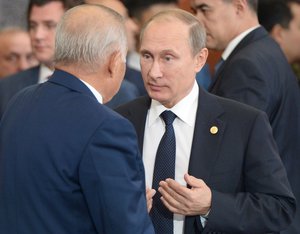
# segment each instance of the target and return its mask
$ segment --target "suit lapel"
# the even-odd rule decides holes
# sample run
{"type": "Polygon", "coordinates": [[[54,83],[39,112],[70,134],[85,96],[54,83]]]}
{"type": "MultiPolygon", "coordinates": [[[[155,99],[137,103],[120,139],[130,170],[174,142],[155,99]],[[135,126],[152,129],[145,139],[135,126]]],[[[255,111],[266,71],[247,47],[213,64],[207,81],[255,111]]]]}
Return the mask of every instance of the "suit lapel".
{"type": "Polygon", "coordinates": [[[131,108],[128,110],[127,117],[133,124],[136,130],[138,136],[138,140],[140,152],[143,152],[143,150],[144,134],[147,115],[149,108],[150,108],[151,100],[148,96],[144,96],[146,97],[142,97],[135,100],[136,104],[137,105],[131,105],[131,108]]]}
{"type": "Polygon", "coordinates": [[[189,165],[189,173],[197,178],[202,179],[206,182],[209,181],[211,172],[214,166],[215,162],[218,158],[219,154],[219,150],[222,140],[224,134],[224,130],[226,125],[220,118],[224,112],[222,108],[218,103],[214,97],[203,90],[201,88],[199,91],[199,98],[196,121],[189,165]]]}

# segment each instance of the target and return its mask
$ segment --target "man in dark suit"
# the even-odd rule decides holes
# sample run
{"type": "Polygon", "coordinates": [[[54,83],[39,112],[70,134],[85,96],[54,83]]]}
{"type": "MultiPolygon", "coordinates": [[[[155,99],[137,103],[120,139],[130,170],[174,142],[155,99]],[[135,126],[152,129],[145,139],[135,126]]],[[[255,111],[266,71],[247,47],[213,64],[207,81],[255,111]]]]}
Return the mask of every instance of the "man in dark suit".
{"type": "Polygon", "coordinates": [[[266,0],[262,1],[259,1],[258,8],[258,18],[260,23],[269,33],[274,40],[279,44],[285,55],[288,61],[291,65],[298,79],[298,83],[300,86],[300,74],[295,69],[300,60],[300,48],[299,44],[300,38],[300,31],[299,27],[300,19],[300,0],[266,0]]]}
{"type": "MultiPolygon", "coordinates": [[[[274,138],[278,146],[281,158],[286,168],[289,180],[298,203],[300,203],[300,146],[299,142],[300,136],[300,93],[296,78],[292,70],[278,44],[269,36],[267,31],[259,25],[257,14],[257,0],[249,0],[245,1],[237,0],[232,1],[220,0],[193,0],[191,5],[200,20],[204,24],[207,34],[207,47],[211,49],[220,50],[225,50],[222,54],[223,63],[217,71],[215,76],[209,89],[211,93],[247,104],[266,112],[272,127],[274,138]]],[[[294,222],[286,233],[300,233],[300,209],[298,209],[294,222]]]]}
{"type": "Polygon", "coordinates": [[[205,64],[208,52],[205,47],[205,30],[194,16],[182,10],[170,10],[157,15],[145,25],[141,35],[141,62],[142,74],[149,97],[140,98],[118,108],[117,111],[130,120],[136,128],[145,167],[147,187],[154,189],[154,182],[160,167],[165,171],[174,170],[173,177],[163,177],[159,183],[158,191],[153,197],[153,190],[148,189],[148,199],[153,198],[153,206],[150,212],[157,234],[178,233],[192,234],[197,233],[273,233],[284,229],[291,223],[295,209],[295,200],[291,191],[284,167],[280,159],[268,120],[265,113],[243,104],[209,94],[197,85],[195,78],[196,74],[205,64]],[[156,219],[157,213],[167,223],[173,222],[172,229],[167,231],[161,230],[166,226],[156,219]],[[170,111],[176,116],[172,124],[164,124],[163,120],[170,111]],[[162,146],[159,140],[163,136],[162,141],[169,138],[171,144],[162,146]],[[168,157],[168,161],[163,164],[158,162],[158,158],[163,161],[163,157],[168,157]],[[170,151],[175,159],[171,166],[170,151]],[[175,145],[175,152],[168,150],[175,145]],[[168,218],[163,214],[172,213],[168,218]],[[162,150],[165,154],[160,158],[162,150]]]}
{"type": "Polygon", "coordinates": [[[127,45],[123,18],[109,8],[98,6],[82,5],[69,10],[57,27],[55,50],[55,72],[47,82],[26,88],[14,97],[7,108],[0,125],[0,233],[14,234],[19,233],[58,233],[62,234],[103,233],[129,233],[154,233],[147,209],[145,189],[144,170],[137,143],[136,134],[130,122],[102,104],[109,101],[119,88],[124,76],[127,45]]]}
{"type": "MultiPolygon", "coordinates": [[[[10,99],[19,91],[28,86],[40,83],[45,82],[49,76],[53,73],[53,63],[55,27],[65,11],[79,4],[82,1],[64,0],[31,0],[28,9],[28,17],[29,31],[34,54],[40,63],[40,66],[16,74],[6,78],[0,82],[0,120],[10,99]]],[[[135,86],[126,80],[125,79],[122,83],[119,91],[107,105],[112,108],[135,98],[139,96],[139,91],[135,86]]]]}

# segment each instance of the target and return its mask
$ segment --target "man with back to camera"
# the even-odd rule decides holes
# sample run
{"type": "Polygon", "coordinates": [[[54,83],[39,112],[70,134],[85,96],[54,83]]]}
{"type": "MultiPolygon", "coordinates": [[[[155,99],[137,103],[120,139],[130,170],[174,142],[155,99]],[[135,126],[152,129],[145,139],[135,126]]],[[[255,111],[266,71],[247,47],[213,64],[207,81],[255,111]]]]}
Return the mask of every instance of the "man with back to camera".
{"type": "Polygon", "coordinates": [[[118,90],[124,77],[127,46],[123,17],[107,7],[83,5],[69,10],[58,24],[55,47],[55,71],[51,78],[45,83],[29,87],[17,94],[10,103],[0,125],[0,233],[58,233],[62,234],[103,233],[154,233],[147,209],[145,191],[144,170],[137,144],[136,135],[132,126],[127,120],[102,104],[108,102],[118,90]]]}
{"type": "Polygon", "coordinates": [[[291,223],[296,207],[295,200],[291,191],[284,167],[278,153],[269,123],[265,113],[243,104],[211,95],[196,84],[196,75],[206,62],[208,51],[205,47],[205,30],[197,18],[183,10],[169,10],[158,14],[145,25],[141,33],[141,71],[149,97],[140,98],[118,108],[117,111],[132,122],[136,130],[145,168],[148,199],[153,196],[153,205],[150,214],[157,234],[236,233],[275,233],[286,228],[291,223]],[[158,191],[154,196],[153,189],[158,191]]]}

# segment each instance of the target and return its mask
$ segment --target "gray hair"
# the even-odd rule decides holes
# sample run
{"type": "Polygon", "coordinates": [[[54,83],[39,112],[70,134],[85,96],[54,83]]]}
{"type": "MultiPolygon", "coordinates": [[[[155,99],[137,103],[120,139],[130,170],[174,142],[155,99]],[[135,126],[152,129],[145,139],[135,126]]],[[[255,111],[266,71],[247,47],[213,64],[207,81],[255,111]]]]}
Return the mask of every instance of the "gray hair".
{"type": "Polygon", "coordinates": [[[116,12],[106,7],[98,5],[82,5],[73,8],[67,11],[58,25],[56,30],[55,47],[55,62],[67,65],[72,64],[77,64],[93,71],[99,66],[104,63],[111,54],[117,51],[121,52],[122,59],[126,61],[127,45],[127,40],[123,17],[116,12]]]}
{"type": "Polygon", "coordinates": [[[168,20],[169,21],[173,21],[175,17],[176,20],[177,19],[188,26],[189,26],[189,42],[191,49],[191,51],[194,56],[203,49],[206,45],[206,33],[204,28],[202,24],[195,16],[188,12],[183,10],[177,9],[172,9],[160,12],[151,18],[149,20],[143,27],[141,30],[140,37],[140,39],[141,43],[143,39],[144,33],[150,23],[160,19],[168,20]]]}

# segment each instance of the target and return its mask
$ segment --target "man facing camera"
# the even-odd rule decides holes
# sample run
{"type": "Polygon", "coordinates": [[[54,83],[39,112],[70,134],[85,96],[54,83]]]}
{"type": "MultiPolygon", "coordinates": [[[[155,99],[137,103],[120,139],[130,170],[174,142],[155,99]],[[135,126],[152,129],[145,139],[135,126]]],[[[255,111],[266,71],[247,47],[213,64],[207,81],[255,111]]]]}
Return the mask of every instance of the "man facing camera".
{"type": "Polygon", "coordinates": [[[147,210],[145,190],[144,171],[137,144],[136,135],[132,126],[129,122],[102,104],[108,102],[119,89],[124,76],[127,47],[125,27],[122,17],[114,11],[102,6],[82,5],[69,10],[58,25],[55,43],[55,72],[47,82],[27,88],[14,97],[2,119],[0,127],[0,233],[59,233],[63,234],[102,233],[154,233],[147,210]]]}
{"type": "Polygon", "coordinates": [[[37,65],[37,61],[33,53],[28,32],[20,28],[16,27],[8,27],[0,30],[0,79],[13,74],[29,68],[37,65]]]}
{"type": "MultiPolygon", "coordinates": [[[[210,94],[198,86],[195,78],[206,62],[208,51],[205,47],[205,31],[200,22],[190,13],[180,10],[169,10],[156,15],[143,27],[141,34],[141,71],[149,97],[140,98],[117,109],[117,111],[130,120],[135,127],[137,133],[145,167],[147,187],[158,191],[153,197],[153,204],[150,214],[157,234],[236,233],[266,233],[277,232],[286,228],[291,222],[296,209],[295,200],[290,187],[284,167],[280,159],[268,120],[264,113],[246,105],[210,94]]],[[[153,190],[148,189],[148,200],[153,194],[153,190]]]]}

